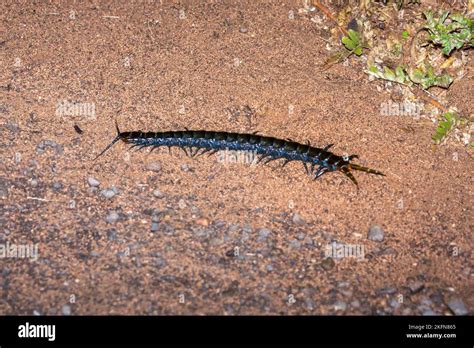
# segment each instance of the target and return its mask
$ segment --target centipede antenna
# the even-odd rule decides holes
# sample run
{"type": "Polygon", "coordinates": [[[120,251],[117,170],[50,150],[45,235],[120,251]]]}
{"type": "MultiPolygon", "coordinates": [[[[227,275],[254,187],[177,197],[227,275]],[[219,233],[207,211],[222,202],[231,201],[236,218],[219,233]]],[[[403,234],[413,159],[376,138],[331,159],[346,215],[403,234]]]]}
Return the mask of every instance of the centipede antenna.
{"type": "Polygon", "coordinates": [[[117,142],[121,139],[121,137],[119,133],[110,144],[97,156],[92,160],[94,161],[96,160],[101,156],[108,150],[117,142]]]}
{"type": "Polygon", "coordinates": [[[350,164],[350,168],[356,170],[366,172],[372,174],[384,176],[386,175],[377,170],[362,166],[361,166],[357,164],[350,164]]]}

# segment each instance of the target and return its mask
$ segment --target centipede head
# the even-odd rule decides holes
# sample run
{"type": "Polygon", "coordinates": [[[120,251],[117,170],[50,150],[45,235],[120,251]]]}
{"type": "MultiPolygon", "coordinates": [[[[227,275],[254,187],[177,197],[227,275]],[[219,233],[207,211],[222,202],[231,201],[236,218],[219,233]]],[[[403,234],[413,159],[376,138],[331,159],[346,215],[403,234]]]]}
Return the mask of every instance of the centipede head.
{"type": "Polygon", "coordinates": [[[354,171],[362,171],[371,174],[372,174],[384,176],[386,175],[377,170],[366,167],[353,163],[349,162],[351,160],[359,157],[356,155],[352,155],[350,156],[349,156],[347,162],[345,159],[341,165],[336,169],[340,171],[346,176],[359,188],[358,183],[353,174],[351,173],[354,171]]]}

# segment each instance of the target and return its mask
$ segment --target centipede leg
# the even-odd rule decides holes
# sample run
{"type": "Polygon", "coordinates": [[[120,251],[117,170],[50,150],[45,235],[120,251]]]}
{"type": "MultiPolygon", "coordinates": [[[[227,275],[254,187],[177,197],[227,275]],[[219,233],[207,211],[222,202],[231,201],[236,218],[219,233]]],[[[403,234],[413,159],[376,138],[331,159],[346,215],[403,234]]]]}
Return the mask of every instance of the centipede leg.
{"type": "Polygon", "coordinates": [[[324,174],[328,171],[328,168],[324,166],[319,166],[315,174],[314,179],[315,180],[322,176],[324,174]]]}
{"type": "Polygon", "coordinates": [[[305,169],[306,174],[309,175],[310,175],[310,171],[309,170],[306,162],[302,162],[305,169]]]}
{"type": "Polygon", "coordinates": [[[284,163],[282,164],[282,168],[286,166],[289,162],[294,161],[290,159],[285,159],[284,163]]]}
{"type": "Polygon", "coordinates": [[[193,157],[194,158],[198,152],[199,152],[200,148],[190,148],[190,157],[193,157]]]}
{"type": "Polygon", "coordinates": [[[257,161],[257,164],[261,163],[264,159],[270,156],[271,155],[266,154],[262,154],[264,155],[261,155],[257,161]]]}
{"type": "Polygon", "coordinates": [[[208,155],[208,157],[209,157],[218,152],[220,150],[216,149],[209,149],[206,151],[202,153],[205,153],[209,151],[210,151],[208,155]]]}
{"type": "Polygon", "coordinates": [[[263,164],[266,165],[271,162],[275,160],[277,160],[280,158],[276,157],[270,157],[270,158],[266,160],[263,164]]]}
{"type": "Polygon", "coordinates": [[[334,144],[329,144],[323,148],[323,151],[326,151],[330,149],[334,144]]]}
{"type": "Polygon", "coordinates": [[[354,176],[353,175],[349,170],[346,170],[342,172],[355,184],[358,189],[359,189],[358,183],[354,176]]]}
{"type": "Polygon", "coordinates": [[[129,151],[133,150],[135,148],[139,148],[135,150],[135,152],[138,151],[147,146],[148,145],[140,144],[133,144],[129,149],[129,151]]]}
{"type": "Polygon", "coordinates": [[[187,148],[185,147],[180,147],[180,149],[182,149],[187,156],[190,157],[191,157],[189,153],[187,148]]]}

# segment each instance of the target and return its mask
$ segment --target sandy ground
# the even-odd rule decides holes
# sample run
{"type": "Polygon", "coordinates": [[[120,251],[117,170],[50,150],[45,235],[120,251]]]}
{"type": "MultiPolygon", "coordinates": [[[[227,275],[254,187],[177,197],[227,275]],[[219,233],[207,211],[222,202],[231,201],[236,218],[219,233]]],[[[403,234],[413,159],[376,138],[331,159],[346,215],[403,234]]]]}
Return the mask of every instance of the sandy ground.
{"type": "MultiPolygon", "coordinates": [[[[320,65],[326,57],[327,30],[297,14],[301,3],[223,2],[169,4],[151,0],[138,5],[114,2],[28,2],[22,5],[2,1],[0,5],[0,155],[0,244],[37,246],[37,260],[11,257],[0,259],[0,314],[306,314],[460,314],[474,311],[472,243],[472,151],[452,144],[432,149],[433,123],[421,118],[381,115],[380,105],[392,97],[363,73],[363,63],[354,58],[321,73],[320,65]],[[332,143],[335,154],[359,154],[361,163],[385,172],[386,178],[356,172],[359,191],[340,173],[329,173],[316,182],[306,176],[300,163],[257,165],[218,162],[218,156],[190,158],[180,151],[128,152],[125,144],[118,144],[95,162],[91,160],[115,137],[114,119],[123,130],[174,130],[186,128],[259,133],[323,146],[332,143]],[[331,243],[359,253],[341,258],[325,253],[331,243]],[[383,241],[369,240],[367,231],[376,224],[383,230],[383,241]],[[59,106],[67,102],[83,104],[71,113],[59,106]],[[73,130],[76,124],[84,133],[73,130]]],[[[472,63],[466,77],[449,91],[450,102],[460,109],[474,110],[472,63]]]]}

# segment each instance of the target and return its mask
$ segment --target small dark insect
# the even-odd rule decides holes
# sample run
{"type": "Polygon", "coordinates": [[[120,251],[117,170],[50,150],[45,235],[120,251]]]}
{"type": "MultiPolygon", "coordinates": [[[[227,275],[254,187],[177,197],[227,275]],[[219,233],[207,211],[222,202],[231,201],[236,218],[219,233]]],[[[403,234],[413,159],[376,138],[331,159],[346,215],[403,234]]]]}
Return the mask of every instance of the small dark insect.
{"type": "Polygon", "coordinates": [[[285,159],[284,166],[291,161],[301,161],[307,173],[317,179],[327,172],[340,171],[346,176],[357,186],[357,182],[351,171],[355,170],[385,176],[382,172],[350,162],[358,155],[339,156],[328,151],[333,144],[320,148],[287,140],[253,134],[247,134],[198,130],[171,131],[165,132],[144,132],[140,131],[124,132],[120,131],[116,122],[117,136],[94,160],[101,156],[117,142],[121,140],[139,149],[146,147],[157,148],[163,146],[170,148],[174,146],[181,148],[190,156],[198,156],[207,153],[213,154],[221,150],[248,151],[261,155],[258,162],[266,159],[266,163],[279,159],[285,159]]]}
{"type": "Polygon", "coordinates": [[[81,128],[77,125],[74,125],[74,127],[75,131],[79,134],[83,134],[83,132],[81,128]]]}

